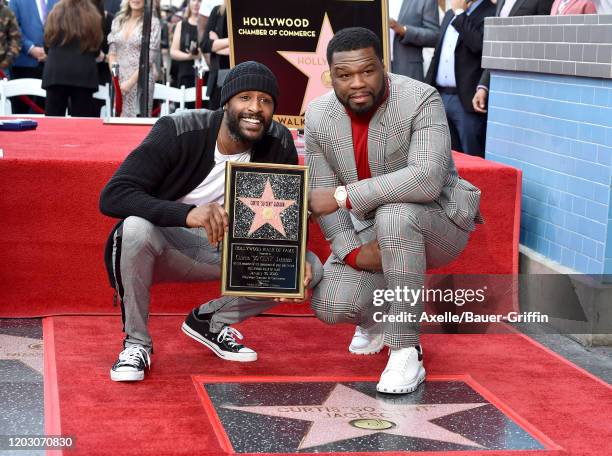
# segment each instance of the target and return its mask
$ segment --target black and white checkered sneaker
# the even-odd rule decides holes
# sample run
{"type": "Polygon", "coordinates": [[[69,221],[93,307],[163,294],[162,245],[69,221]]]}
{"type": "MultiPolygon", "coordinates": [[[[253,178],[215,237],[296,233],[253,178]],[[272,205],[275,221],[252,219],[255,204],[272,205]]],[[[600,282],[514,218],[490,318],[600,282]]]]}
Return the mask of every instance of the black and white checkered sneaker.
{"type": "Polygon", "coordinates": [[[110,370],[110,376],[112,381],[140,381],[144,379],[144,375],[145,369],[150,368],[151,364],[149,351],[144,347],[140,345],[129,345],[120,353],[118,358],[110,370]]]}
{"type": "Polygon", "coordinates": [[[198,310],[196,307],[187,317],[185,321],[182,325],[182,331],[188,336],[206,346],[221,358],[232,361],[245,362],[249,362],[257,360],[257,353],[253,350],[237,342],[236,339],[242,340],[244,336],[237,330],[229,326],[224,326],[221,331],[217,333],[210,331],[210,318],[213,314],[208,314],[208,318],[204,317],[198,315],[198,310]]]}

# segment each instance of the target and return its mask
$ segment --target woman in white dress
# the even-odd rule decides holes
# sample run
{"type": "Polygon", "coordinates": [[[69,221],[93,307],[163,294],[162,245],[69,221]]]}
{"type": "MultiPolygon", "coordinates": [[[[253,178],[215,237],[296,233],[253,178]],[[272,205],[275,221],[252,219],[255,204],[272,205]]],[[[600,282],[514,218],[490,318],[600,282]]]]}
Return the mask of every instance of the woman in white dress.
{"type": "MultiPolygon", "coordinates": [[[[109,50],[108,59],[110,68],[115,63],[119,63],[119,81],[123,100],[122,117],[136,117],[139,113],[139,105],[137,95],[137,87],[142,36],[144,8],[144,0],[123,0],[120,11],[113,21],[110,34],[108,36],[109,50]]],[[[155,65],[160,49],[161,30],[159,19],[154,15],[152,19],[151,28],[149,60],[150,69],[149,74],[149,106],[145,117],[151,115],[152,102],[157,70],[155,65]]]]}

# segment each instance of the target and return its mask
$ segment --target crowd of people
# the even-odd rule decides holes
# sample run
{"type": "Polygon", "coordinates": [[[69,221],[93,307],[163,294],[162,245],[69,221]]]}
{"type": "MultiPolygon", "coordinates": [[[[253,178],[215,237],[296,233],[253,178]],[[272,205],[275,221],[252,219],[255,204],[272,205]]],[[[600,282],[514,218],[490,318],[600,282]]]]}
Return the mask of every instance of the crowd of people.
{"type": "MultiPolygon", "coordinates": [[[[123,100],[122,117],[151,116],[155,81],[177,86],[194,87],[199,68],[206,71],[207,108],[218,109],[222,85],[230,65],[226,1],[185,0],[180,8],[160,8],[159,0],[155,0],[150,39],[148,84],[149,90],[147,111],[141,114],[138,96],[139,64],[142,42],[144,0],[11,0],[8,6],[0,0],[0,77],[39,78],[47,92],[47,98],[36,100],[47,115],[99,116],[103,102],[92,97],[98,87],[111,82],[110,66],[118,64],[119,89],[123,100]]],[[[491,16],[510,16],[596,13],[597,6],[589,0],[491,0],[390,0],[391,71],[430,84],[441,93],[448,119],[453,149],[477,156],[484,156],[489,72],[481,69],[484,26],[484,18],[491,16]],[[433,50],[424,63],[424,51],[433,50]]],[[[12,113],[28,113],[32,108],[18,99],[12,99],[12,113]]]]}
{"type": "MultiPolygon", "coordinates": [[[[451,135],[452,149],[472,155],[485,156],[486,119],[489,78],[489,72],[481,68],[484,34],[484,19],[494,15],[499,17],[590,13],[595,12],[593,4],[578,11],[573,2],[569,7],[566,0],[558,0],[553,4],[553,0],[499,0],[495,3],[490,0],[449,0],[448,9],[446,3],[433,0],[404,1],[396,0],[397,17],[391,17],[390,23],[393,33],[392,71],[423,81],[437,89],[442,97],[451,135]],[[423,64],[423,51],[424,47],[433,47],[434,51],[424,77],[423,64]],[[560,1],[564,5],[559,8],[560,1]]],[[[395,3],[391,0],[390,7],[395,3]]]]}
{"type": "MultiPolygon", "coordinates": [[[[160,9],[159,0],[154,1],[154,11],[151,26],[149,58],[149,105],[146,113],[141,113],[137,97],[138,72],[142,38],[145,0],[13,0],[7,5],[4,0],[0,0],[0,77],[41,79],[43,88],[47,91],[47,98],[33,100],[40,106],[44,106],[45,115],[99,116],[102,102],[93,98],[93,94],[100,86],[111,82],[111,66],[118,64],[119,83],[123,102],[122,116],[150,116],[152,111],[154,82],[169,82],[175,86],[194,87],[198,65],[207,68],[207,60],[213,64],[213,78],[220,68],[229,68],[227,32],[223,5],[215,7],[213,15],[211,2],[204,3],[200,0],[186,0],[181,8],[160,9]],[[217,24],[207,25],[209,15],[217,24]]],[[[17,114],[30,113],[32,108],[18,99],[12,99],[12,112],[17,114]]]]}

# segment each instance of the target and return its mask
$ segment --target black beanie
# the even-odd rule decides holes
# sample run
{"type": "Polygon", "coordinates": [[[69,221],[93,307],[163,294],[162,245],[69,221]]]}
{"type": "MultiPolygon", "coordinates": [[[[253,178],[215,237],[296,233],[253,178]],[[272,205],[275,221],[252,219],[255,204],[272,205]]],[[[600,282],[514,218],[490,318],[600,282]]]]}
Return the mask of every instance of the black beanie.
{"type": "Polygon", "coordinates": [[[220,104],[222,107],[231,98],[235,95],[241,92],[253,90],[267,93],[273,98],[275,107],[277,106],[278,86],[276,78],[270,69],[266,66],[260,63],[253,61],[247,61],[239,64],[232,68],[227,75],[222,86],[220,104]]]}

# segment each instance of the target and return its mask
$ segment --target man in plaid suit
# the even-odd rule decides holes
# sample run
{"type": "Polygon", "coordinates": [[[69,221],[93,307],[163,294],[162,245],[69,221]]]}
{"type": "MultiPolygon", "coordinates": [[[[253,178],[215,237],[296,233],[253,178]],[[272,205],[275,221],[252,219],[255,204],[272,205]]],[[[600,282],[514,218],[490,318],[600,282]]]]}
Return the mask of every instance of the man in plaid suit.
{"type": "Polygon", "coordinates": [[[332,246],[332,253],[325,263],[323,279],[313,292],[312,307],[319,318],[330,324],[349,322],[358,325],[349,350],[358,354],[378,353],[386,344],[390,349],[389,361],[377,385],[377,391],[388,393],[406,393],[414,391],[425,377],[419,340],[419,320],[423,308],[422,299],[408,300],[405,293],[393,291],[423,289],[426,269],[443,265],[456,258],[464,248],[476,222],[481,222],[479,211],[480,190],[459,177],[451,155],[449,131],[443,105],[437,91],[430,86],[400,75],[387,74],[384,68],[380,39],[372,32],[361,27],[340,30],[328,44],[327,56],[334,91],[315,99],[307,109],[305,122],[306,162],[309,166],[311,183],[310,208],[332,246]],[[393,299],[381,303],[381,290],[392,291],[393,299]]]}

